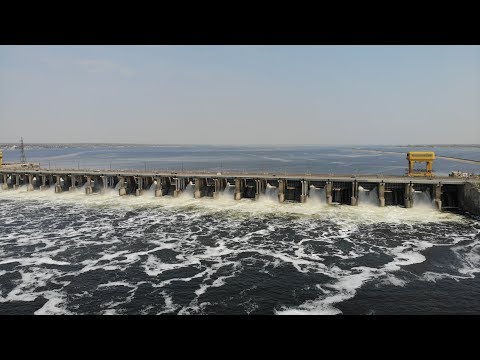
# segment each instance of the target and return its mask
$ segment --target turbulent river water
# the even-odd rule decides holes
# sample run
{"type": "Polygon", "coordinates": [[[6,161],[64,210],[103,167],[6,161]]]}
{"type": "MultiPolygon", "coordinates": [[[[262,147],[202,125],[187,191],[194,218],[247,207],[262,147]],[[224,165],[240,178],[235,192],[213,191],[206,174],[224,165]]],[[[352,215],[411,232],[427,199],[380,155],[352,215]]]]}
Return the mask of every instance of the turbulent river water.
{"type": "Polygon", "coordinates": [[[25,187],[15,190],[0,191],[0,313],[5,314],[403,314],[480,313],[480,219],[470,215],[436,211],[427,194],[419,193],[414,208],[391,207],[379,208],[367,193],[361,193],[358,206],[327,206],[321,193],[314,193],[306,204],[292,203],[279,204],[272,188],[256,202],[249,199],[234,201],[231,187],[218,199],[194,199],[191,186],[178,198],[155,198],[152,190],[139,197],[131,196],[119,197],[116,190],[86,196],[84,189],[56,194],[52,190],[27,192],[25,187]]]}

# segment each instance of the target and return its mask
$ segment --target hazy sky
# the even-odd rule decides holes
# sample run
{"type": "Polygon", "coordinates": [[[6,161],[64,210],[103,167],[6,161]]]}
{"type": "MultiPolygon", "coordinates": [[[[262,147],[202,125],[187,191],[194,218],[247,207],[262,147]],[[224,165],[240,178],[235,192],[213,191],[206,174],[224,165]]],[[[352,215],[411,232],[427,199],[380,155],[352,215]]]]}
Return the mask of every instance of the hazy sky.
{"type": "Polygon", "coordinates": [[[480,143],[480,46],[0,46],[0,142],[16,142],[22,135],[25,142],[114,142],[170,144],[359,144],[480,143]]]}

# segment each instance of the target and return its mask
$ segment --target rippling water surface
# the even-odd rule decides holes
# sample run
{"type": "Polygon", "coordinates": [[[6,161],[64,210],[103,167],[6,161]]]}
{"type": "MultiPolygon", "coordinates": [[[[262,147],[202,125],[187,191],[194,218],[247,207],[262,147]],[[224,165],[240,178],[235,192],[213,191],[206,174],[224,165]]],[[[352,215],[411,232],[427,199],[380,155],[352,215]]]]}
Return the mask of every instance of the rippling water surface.
{"type": "MultiPolygon", "coordinates": [[[[180,198],[155,198],[153,191],[146,191],[143,196],[119,196],[113,188],[105,194],[85,195],[84,189],[56,194],[52,190],[27,192],[25,187],[15,190],[0,191],[0,314],[355,314],[480,313],[480,218],[467,215],[441,212],[434,209],[427,194],[417,193],[414,208],[391,207],[379,208],[374,198],[360,191],[359,206],[326,206],[322,192],[312,190],[307,204],[279,203],[272,188],[258,202],[246,198],[235,202],[230,186],[220,199],[194,199],[190,185],[180,198]]],[[[29,159],[60,166],[90,165],[105,168],[111,162],[120,166],[143,168],[142,160],[158,168],[174,168],[222,170],[227,168],[271,171],[403,174],[406,166],[404,156],[353,151],[349,148],[319,147],[289,148],[267,147],[126,147],[105,148],[32,149],[26,152],[29,159]]],[[[435,170],[446,174],[454,169],[479,172],[476,166],[437,160],[435,170]]],[[[447,149],[444,155],[461,157],[480,158],[478,150],[447,149]]],[[[4,151],[5,161],[16,161],[17,150],[4,151]]]]}
{"type": "Polygon", "coordinates": [[[280,203],[266,196],[256,202],[249,199],[234,201],[229,191],[220,199],[194,199],[190,190],[177,199],[169,197],[155,198],[152,191],[140,196],[119,197],[116,191],[88,196],[80,189],[73,193],[54,194],[53,190],[28,192],[23,188],[0,192],[0,313],[71,314],[318,314],[447,313],[480,313],[480,286],[477,273],[480,269],[480,221],[474,218],[435,210],[429,204],[410,209],[395,207],[380,208],[369,203],[357,206],[326,206],[320,198],[306,204],[280,203]]]}

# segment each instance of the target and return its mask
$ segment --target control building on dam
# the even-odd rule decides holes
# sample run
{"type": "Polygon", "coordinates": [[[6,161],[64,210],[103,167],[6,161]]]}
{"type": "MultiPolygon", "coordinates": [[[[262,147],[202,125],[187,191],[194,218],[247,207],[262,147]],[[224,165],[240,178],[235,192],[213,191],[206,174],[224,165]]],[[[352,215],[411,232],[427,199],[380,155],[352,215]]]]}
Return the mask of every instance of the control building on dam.
{"type": "Polygon", "coordinates": [[[146,172],[82,170],[12,169],[0,168],[0,182],[3,190],[17,189],[21,186],[26,186],[28,191],[44,190],[53,187],[56,193],[77,190],[84,187],[86,195],[104,192],[108,189],[117,189],[119,196],[133,195],[140,196],[145,191],[154,188],[156,197],[169,196],[176,197],[184,191],[189,183],[193,188],[194,198],[210,197],[215,198],[229,188],[228,192],[236,201],[245,198],[255,200],[268,192],[276,194],[279,202],[308,202],[312,196],[321,196],[326,204],[344,204],[354,206],[360,204],[364,198],[374,199],[380,207],[394,205],[410,208],[415,206],[416,198],[415,194],[426,193],[439,210],[456,208],[480,215],[480,195],[478,183],[458,178],[433,176],[424,178],[403,176],[357,175],[327,175],[244,173],[198,173],[146,172]]]}

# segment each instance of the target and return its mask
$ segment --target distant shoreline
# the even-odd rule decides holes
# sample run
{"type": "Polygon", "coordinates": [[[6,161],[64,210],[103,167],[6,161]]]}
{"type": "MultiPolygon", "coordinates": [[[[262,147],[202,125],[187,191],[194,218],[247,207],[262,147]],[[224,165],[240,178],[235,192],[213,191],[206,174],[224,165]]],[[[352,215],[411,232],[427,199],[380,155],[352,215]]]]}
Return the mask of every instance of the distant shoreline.
{"type": "MultiPolygon", "coordinates": [[[[93,147],[137,147],[141,146],[162,147],[175,147],[194,146],[217,147],[269,147],[273,146],[288,147],[331,147],[352,148],[355,150],[368,151],[367,149],[363,149],[363,147],[374,147],[407,148],[457,148],[480,149],[480,144],[468,144],[418,145],[396,145],[374,144],[363,145],[351,144],[338,145],[330,144],[160,144],[138,143],[88,143],[84,142],[72,143],[35,143],[24,143],[25,149],[46,148],[54,148],[93,147]]],[[[0,150],[16,150],[19,146],[19,142],[13,143],[0,143],[0,150]]]]}

